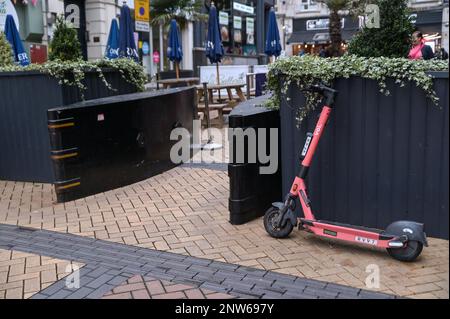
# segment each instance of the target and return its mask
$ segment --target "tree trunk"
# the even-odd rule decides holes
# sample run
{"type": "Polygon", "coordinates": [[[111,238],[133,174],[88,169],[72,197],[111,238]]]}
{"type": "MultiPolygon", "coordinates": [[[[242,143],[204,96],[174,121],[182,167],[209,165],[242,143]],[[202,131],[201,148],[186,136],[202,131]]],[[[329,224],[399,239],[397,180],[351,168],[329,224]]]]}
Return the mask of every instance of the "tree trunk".
{"type": "Polygon", "coordinates": [[[332,10],[330,14],[330,20],[329,29],[331,45],[329,49],[329,56],[336,57],[340,56],[342,55],[342,51],[341,47],[342,39],[341,31],[342,29],[341,18],[337,10],[332,10]]]}

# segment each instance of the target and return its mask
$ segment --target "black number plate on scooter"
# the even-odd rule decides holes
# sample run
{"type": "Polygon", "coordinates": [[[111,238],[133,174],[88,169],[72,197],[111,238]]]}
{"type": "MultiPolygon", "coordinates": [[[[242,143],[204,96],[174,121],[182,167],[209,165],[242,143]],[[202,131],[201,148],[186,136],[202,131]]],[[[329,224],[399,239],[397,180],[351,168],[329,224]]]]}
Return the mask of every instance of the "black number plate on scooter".
{"type": "Polygon", "coordinates": [[[331,236],[337,236],[337,233],[334,231],[329,230],[325,229],[324,228],[323,233],[331,236]]]}
{"type": "Polygon", "coordinates": [[[301,154],[302,157],[305,157],[309,148],[311,140],[312,140],[313,134],[311,133],[307,133],[307,136],[304,147],[301,154]]]}

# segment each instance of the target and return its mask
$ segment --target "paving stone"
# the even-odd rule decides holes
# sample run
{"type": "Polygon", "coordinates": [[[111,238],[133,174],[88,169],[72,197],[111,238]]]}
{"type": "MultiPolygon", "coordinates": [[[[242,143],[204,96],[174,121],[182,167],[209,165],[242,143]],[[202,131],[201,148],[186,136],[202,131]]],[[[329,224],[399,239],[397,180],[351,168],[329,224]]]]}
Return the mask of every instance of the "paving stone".
{"type": "Polygon", "coordinates": [[[334,299],[337,297],[338,293],[321,289],[317,289],[309,287],[306,287],[303,292],[304,293],[318,296],[319,298],[334,299]]]}
{"type": "Polygon", "coordinates": [[[239,289],[242,290],[246,290],[250,291],[255,285],[256,284],[250,283],[244,283],[244,282],[231,279],[226,279],[220,284],[226,287],[239,289]]]}
{"type": "Polygon", "coordinates": [[[305,285],[309,287],[321,288],[325,288],[327,284],[326,282],[322,282],[320,281],[303,278],[298,278],[294,281],[297,283],[301,283],[299,284],[305,285]]]}
{"type": "Polygon", "coordinates": [[[49,296],[48,299],[64,299],[68,296],[73,293],[73,291],[65,289],[62,289],[49,296]]]}
{"type": "Polygon", "coordinates": [[[191,264],[188,269],[188,270],[193,271],[195,271],[202,274],[209,273],[207,274],[212,274],[217,271],[216,270],[216,269],[209,267],[201,265],[195,264],[191,264]]]}
{"type": "Polygon", "coordinates": [[[101,275],[95,279],[89,282],[86,286],[90,288],[96,289],[100,287],[102,285],[106,283],[114,277],[114,276],[106,274],[102,274],[104,275],[101,275]]]}
{"type": "Polygon", "coordinates": [[[230,264],[215,261],[210,264],[211,267],[223,270],[235,270],[239,267],[238,265],[230,264]]]}
{"type": "Polygon", "coordinates": [[[44,295],[50,296],[54,294],[65,287],[65,280],[61,280],[40,291],[41,294],[46,294],[44,295]]]}
{"type": "Polygon", "coordinates": [[[107,285],[103,285],[94,290],[93,292],[86,296],[86,299],[97,299],[101,297],[108,292],[114,288],[114,286],[105,284],[107,285]]]}
{"type": "Polygon", "coordinates": [[[326,290],[331,291],[342,293],[344,293],[347,295],[352,295],[357,296],[361,290],[362,289],[357,288],[340,285],[332,284],[333,283],[328,283],[325,288],[326,290]]]}
{"type": "Polygon", "coordinates": [[[165,262],[160,266],[171,269],[185,270],[191,265],[187,264],[189,265],[184,264],[179,261],[172,261],[170,260],[165,262]]]}
{"type": "Polygon", "coordinates": [[[214,275],[198,273],[198,274],[193,277],[194,280],[198,280],[208,282],[213,282],[218,284],[222,283],[225,279],[226,278],[220,277],[214,276],[214,275]]]}
{"type": "Polygon", "coordinates": [[[274,280],[261,277],[255,277],[252,275],[247,275],[241,280],[244,282],[249,282],[254,283],[259,286],[267,286],[271,287],[274,282],[274,280]]]}
{"type": "Polygon", "coordinates": [[[124,282],[128,279],[128,277],[120,276],[121,275],[118,275],[114,276],[111,280],[110,279],[107,283],[114,286],[117,285],[118,285],[124,282]]]}
{"type": "Polygon", "coordinates": [[[197,276],[197,272],[186,270],[170,269],[166,272],[169,274],[177,276],[189,278],[193,278],[196,274],[197,276]]]}
{"type": "Polygon", "coordinates": [[[190,257],[186,257],[185,262],[190,263],[193,265],[206,266],[210,265],[213,261],[211,260],[200,258],[193,257],[189,256],[190,257]]]}
{"type": "Polygon", "coordinates": [[[93,290],[93,289],[86,287],[80,287],[80,288],[76,290],[71,294],[66,297],[66,299],[80,299],[84,298],[94,291],[93,290]]]}
{"type": "Polygon", "coordinates": [[[267,272],[263,277],[267,279],[271,279],[276,280],[280,282],[283,281],[288,283],[293,282],[298,278],[298,277],[272,272],[267,272]]]}
{"type": "Polygon", "coordinates": [[[225,287],[224,287],[219,284],[212,283],[206,282],[199,287],[201,288],[216,291],[227,292],[232,289],[225,287]]]}
{"type": "Polygon", "coordinates": [[[103,267],[104,266],[100,266],[96,268],[89,272],[86,272],[85,276],[86,275],[96,278],[105,273],[108,272],[109,268],[103,267]]]}
{"type": "Polygon", "coordinates": [[[392,297],[385,294],[376,292],[375,292],[363,290],[361,290],[359,294],[360,297],[370,299],[389,299],[392,297]]]}

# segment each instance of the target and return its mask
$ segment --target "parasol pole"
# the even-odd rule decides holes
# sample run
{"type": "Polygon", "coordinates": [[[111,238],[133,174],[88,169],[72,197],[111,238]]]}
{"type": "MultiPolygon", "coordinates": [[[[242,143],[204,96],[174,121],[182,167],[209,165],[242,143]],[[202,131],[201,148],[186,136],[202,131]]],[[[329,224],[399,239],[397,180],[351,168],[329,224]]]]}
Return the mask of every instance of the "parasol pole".
{"type": "MultiPolygon", "coordinates": [[[[219,64],[217,61],[216,66],[217,81],[217,85],[220,85],[220,81],[219,68],[219,64]]],[[[219,99],[219,104],[221,101],[221,90],[219,87],[218,91],[219,99]]]]}
{"type": "Polygon", "coordinates": [[[177,61],[175,62],[176,74],[176,78],[179,79],[179,62],[177,61]]]}

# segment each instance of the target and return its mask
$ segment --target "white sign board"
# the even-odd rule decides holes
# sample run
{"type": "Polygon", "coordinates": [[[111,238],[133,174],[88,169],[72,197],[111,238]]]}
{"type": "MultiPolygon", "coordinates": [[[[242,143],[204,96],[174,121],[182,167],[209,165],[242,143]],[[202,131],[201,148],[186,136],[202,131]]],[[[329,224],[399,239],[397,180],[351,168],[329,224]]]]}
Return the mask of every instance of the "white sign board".
{"type": "Polygon", "coordinates": [[[229,20],[229,16],[227,12],[221,11],[219,13],[219,24],[222,25],[228,25],[229,20]]]}
{"type": "MultiPolygon", "coordinates": [[[[306,30],[310,31],[321,30],[328,30],[329,28],[330,19],[326,18],[321,18],[323,19],[317,19],[307,20],[306,23],[306,30]]],[[[345,18],[342,18],[341,22],[342,26],[340,27],[344,28],[345,22],[345,18]]]]}
{"type": "Polygon", "coordinates": [[[247,17],[246,20],[246,33],[249,34],[254,34],[254,18],[247,17]]]}
{"type": "Polygon", "coordinates": [[[18,17],[15,8],[12,3],[11,0],[0,0],[0,31],[3,33],[6,20],[6,16],[8,15],[12,15],[18,30],[20,29],[18,17]]]}
{"type": "Polygon", "coordinates": [[[150,23],[148,22],[139,21],[135,21],[135,31],[148,32],[150,31],[150,23]]]}
{"type": "MultiPolygon", "coordinates": [[[[220,84],[246,84],[246,76],[249,72],[249,68],[247,65],[225,66],[220,65],[219,68],[220,84]]],[[[200,83],[204,83],[206,82],[211,85],[217,84],[217,70],[215,65],[213,66],[200,66],[200,83]]],[[[220,94],[227,94],[226,90],[222,90],[220,94]]],[[[243,89],[245,90],[245,86],[243,89]]]]}
{"type": "Polygon", "coordinates": [[[258,74],[261,73],[268,73],[268,66],[266,65],[254,65],[253,68],[253,72],[258,74]]]}
{"type": "Polygon", "coordinates": [[[240,30],[242,27],[242,17],[238,16],[234,16],[233,19],[233,23],[234,29],[236,29],[240,30]]]}
{"type": "Polygon", "coordinates": [[[120,0],[119,2],[119,6],[123,6],[124,2],[125,2],[125,3],[130,9],[134,9],[134,0],[120,0]]]}
{"type": "Polygon", "coordinates": [[[254,7],[249,6],[235,1],[234,3],[233,1],[233,9],[239,11],[250,14],[254,14],[254,7]]]}

